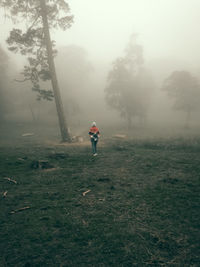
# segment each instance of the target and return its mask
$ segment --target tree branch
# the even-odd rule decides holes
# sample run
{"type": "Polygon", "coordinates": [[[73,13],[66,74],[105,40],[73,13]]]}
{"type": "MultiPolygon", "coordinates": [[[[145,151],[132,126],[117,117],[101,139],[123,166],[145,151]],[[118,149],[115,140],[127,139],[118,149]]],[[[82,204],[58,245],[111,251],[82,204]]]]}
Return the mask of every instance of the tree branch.
{"type": "Polygon", "coordinates": [[[28,32],[29,31],[33,28],[33,27],[37,21],[40,16],[41,15],[38,15],[30,26],[27,30],[27,34],[28,32]]]}

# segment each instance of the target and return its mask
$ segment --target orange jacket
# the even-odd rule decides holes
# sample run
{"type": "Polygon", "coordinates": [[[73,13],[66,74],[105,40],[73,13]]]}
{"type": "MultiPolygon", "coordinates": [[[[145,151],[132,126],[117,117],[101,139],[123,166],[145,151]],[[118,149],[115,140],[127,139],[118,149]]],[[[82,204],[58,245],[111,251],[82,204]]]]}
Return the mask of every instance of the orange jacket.
{"type": "Polygon", "coordinates": [[[99,129],[95,126],[91,127],[89,131],[89,135],[97,134],[100,135],[99,129]]]}

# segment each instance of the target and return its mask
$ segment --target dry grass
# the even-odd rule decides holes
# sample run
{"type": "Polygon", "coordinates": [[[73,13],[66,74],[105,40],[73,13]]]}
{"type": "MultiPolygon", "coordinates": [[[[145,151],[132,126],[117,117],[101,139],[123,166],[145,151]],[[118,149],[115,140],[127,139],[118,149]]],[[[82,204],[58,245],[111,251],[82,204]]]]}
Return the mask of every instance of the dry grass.
{"type": "Polygon", "coordinates": [[[104,139],[104,145],[99,146],[99,155],[95,159],[91,155],[90,142],[83,145],[60,145],[53,143],[41,143],[37,139],[29,141],[22,139],[15,144],[1,144],[0,163],[0,202],[1,215],[0,226],[0,249],[1,253],[0,266],[110,266],[199,266],[199,203],[200,143],[198,139],[187,141],[181,139],[144,141],[104,139]],[[44,170],[31,168],[31,163],[37,160],[47,160],[53,168],[44,170]],[[18,184],[10,183],[5,177],[16,180],[18,184]],[[6,197],[2,196],[7,191],[6,197]],[[11,211],[19,211],[12,214],[11,211]]]}

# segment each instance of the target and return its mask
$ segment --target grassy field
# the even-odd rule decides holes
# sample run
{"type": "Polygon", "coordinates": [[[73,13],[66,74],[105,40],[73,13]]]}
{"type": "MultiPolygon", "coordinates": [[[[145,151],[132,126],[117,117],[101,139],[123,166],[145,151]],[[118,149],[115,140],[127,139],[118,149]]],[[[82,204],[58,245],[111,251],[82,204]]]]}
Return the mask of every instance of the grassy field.
{"type": "Polygon", "coordinates": [[[6,133],[2,133],[0,147],[0,266],[95,266],[200,266],[199,235],[200,216],[199,215],[200,139],[189,139],[136,140],[105,138],[99,145],[99,153],[97,157],[92,157],[90,143],[66,145],[50,142],[37,141],[37,137],[15,138],[15,141],[6,139],[6,133]]]}

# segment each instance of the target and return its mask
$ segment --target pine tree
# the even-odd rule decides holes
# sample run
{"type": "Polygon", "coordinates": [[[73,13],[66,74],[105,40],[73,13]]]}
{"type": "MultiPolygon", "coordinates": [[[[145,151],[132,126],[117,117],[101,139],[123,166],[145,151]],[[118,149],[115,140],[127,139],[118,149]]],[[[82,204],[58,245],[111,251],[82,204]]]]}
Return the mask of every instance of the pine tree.
{"type": "Polygon", "coordinates": [[[67,15],[70,11],[68,4],[63,0],[1,0],[0,2],[0,6],[4,7],[8,13],[6,14],[15,24],[24,22],[28,25],[26,30],[24,31],[15,28],[11,31],[7,41],[10,50],[16,53],[19,52],[23,55],[27,56],[28,61],[28,65],[24,67],[22,74],[24,75],[23,81],[32,81],[32,90],[37,92],[38,99],[52,100],[54,97],[57,111],[62,141],[69,141],[71,140],[64,114],[58,81],[57,79],[56,70],[54,62],[54,56],[56,55],[55,42],[51,41],[50,33],[50,29],[55,28],[61,28],[63,31],[70,27],[73,22],[73,16],[67,15]],[[41,83],[43,87],[45,82],[49,80],[51,81],[53,91],[48,89],[41,88],[41,83]]]}

